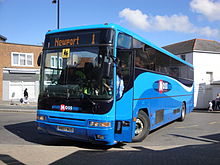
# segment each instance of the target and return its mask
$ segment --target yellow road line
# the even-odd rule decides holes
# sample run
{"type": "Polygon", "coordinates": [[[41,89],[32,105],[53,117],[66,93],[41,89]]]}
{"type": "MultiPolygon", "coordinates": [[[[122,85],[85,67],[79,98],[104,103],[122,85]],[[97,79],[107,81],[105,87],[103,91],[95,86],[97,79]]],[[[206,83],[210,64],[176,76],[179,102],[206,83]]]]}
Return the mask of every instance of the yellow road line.
{"type": "Polygon", "coordinates": [[[213,124],[220,124],[220,122],[209,122],[208,124],[212,125],[213,124]]]}
{"type": "Polygon", "coordinates": [[[176,127],[174,128],[187,128],[198,127],[200,125],[190,125],[192,126],[188,126],[176,127]]]}

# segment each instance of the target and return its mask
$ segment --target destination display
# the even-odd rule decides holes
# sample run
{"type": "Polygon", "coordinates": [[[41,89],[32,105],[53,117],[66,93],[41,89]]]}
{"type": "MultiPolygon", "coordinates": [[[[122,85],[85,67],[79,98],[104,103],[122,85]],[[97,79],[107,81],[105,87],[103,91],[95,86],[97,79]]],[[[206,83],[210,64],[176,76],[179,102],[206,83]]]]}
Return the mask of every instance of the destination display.
{"type": "Polygon", "coordinates": [[[51,34],[48,34],[46,37],[44,47],[47,48],[57,48],[78,46],[82,46],[102,44],[113,44],[114,32],[113,30],[109,29],[100,29],[96,30],[88,30],[74,31],[51,34]]]}

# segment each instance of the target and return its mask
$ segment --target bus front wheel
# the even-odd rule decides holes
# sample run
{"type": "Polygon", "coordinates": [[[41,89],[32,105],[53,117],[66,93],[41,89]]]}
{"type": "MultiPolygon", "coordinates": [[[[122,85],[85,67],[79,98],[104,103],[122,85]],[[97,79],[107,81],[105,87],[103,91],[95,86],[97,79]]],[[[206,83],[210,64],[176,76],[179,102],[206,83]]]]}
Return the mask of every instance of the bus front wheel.
{"type": "Polygon", "coordinates": [[[149,134],[150,127],[150,123],[148,115],[143,111],[140,111],[137,118],[136,122],[135,135],[133,139],[133,142],[139,142],[143,141],[145,137],[149,134]]]}
{"type": "Polygon", "coordinates": [[[180,116],[179,121],[184,121],[186,114],[186,106],[184,102],[182,103],[181,114],[181,118],[180,116]]]}

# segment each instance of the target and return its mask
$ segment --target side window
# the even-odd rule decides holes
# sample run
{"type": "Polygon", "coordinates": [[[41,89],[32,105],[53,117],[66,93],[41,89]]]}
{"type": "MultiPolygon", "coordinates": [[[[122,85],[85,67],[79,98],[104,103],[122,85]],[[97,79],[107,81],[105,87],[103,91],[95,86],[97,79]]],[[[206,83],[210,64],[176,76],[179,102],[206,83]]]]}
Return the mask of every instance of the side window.
{"type": "Polygon", "coordinates": [[[146,70],[151,70],[155,71],[155,52],[153,48],[135,39],[133,41],[134,50],[136,55],[135,58],[135,67],[139,68],[148,69],[146,70]]]}
{"type": "Polygon", "coordinates": [[[180,75],[185,74],[183,73],[187,71],[183,68],[184,66],[185,65],[180,65],[182,64],[178,61],[174,59],[171,59],[170,62],[170,74],[169,75],[176,78],[183,77],[180,75]]]}
{"type": "Polygon", "coordinates": [[[125,34],[119,34],[118,39],[117,46],[118,48],[127,49],[131,49],[132,45],[132,37],[125,34]]]}
{"type": "Polygon", "coordinates": [[[145,45],[144,49],[145,55],[146,53],[146,57],[147,61],[146,59],[147,63],[146,61],[146,67],[145,65],[146,69],[150,70],[155,71],[156,67],[156,62],[155,49],[154,49],[151,47],[147,45],[145,45]]]}
{"type": "Polygon", "coordinates": [[[164,74],[169,75],[170,59],[172,59],[168,56],[164,54],[157,50],[155,50],[156,54],[156,71],[164,74]]]}
{"type": "Polygon", "coordinates": [[[181,80],[185,79],[184,82],[186,84],[192,84],[193,76],[193,68],[190,67],[185,64],[181,63],[181,62],[158,50],[135,39],[133,39],[133,49],[135,53],[134,63],[136,68],[139,69],[144,69],[152,71],[154,71],[160,74],[164,74],[181,80]]]}
{"type": "Polygon", "coordinates": [[[188,68],[187,70],[188,74],[188,79],[193,80],[194,78],[194,72],[193,68],[189,67],[188,68]]]}
{"type": "Polygon", "coordinates": [[[132,68],[133,64],[132,59],[132,48],[131,50],[132,44],[132,37],[125,34],[119,34],[118,39],[117,50],[117,54],[118,64],[116,72],[117,72],[117,89],[116,91],[117,99],[121,98],[124,92],[128,91],[132,85],[132,68]]]}

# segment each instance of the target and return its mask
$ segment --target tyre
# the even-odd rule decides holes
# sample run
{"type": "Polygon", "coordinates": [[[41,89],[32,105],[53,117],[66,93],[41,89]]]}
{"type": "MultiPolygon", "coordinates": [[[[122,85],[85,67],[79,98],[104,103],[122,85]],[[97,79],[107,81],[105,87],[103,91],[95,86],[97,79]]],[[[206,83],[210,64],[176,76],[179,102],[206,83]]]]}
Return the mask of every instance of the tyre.
{"type": "Polygon", "coordinates": [[[143,141],[145,137],[149,134],[150,127],[150,123],[148,115],[143,111],[140,111],[137,118],[136,122],[135,135],[133,139],[133,142],[139,142],[143,141]]]}
{"type": "Polygon", "coordinates": [[[181,117],[177,120],[181,121],[184,121],[186,114],[186,106],[184,102],[182,104],[181,113],[181,117]]]}

